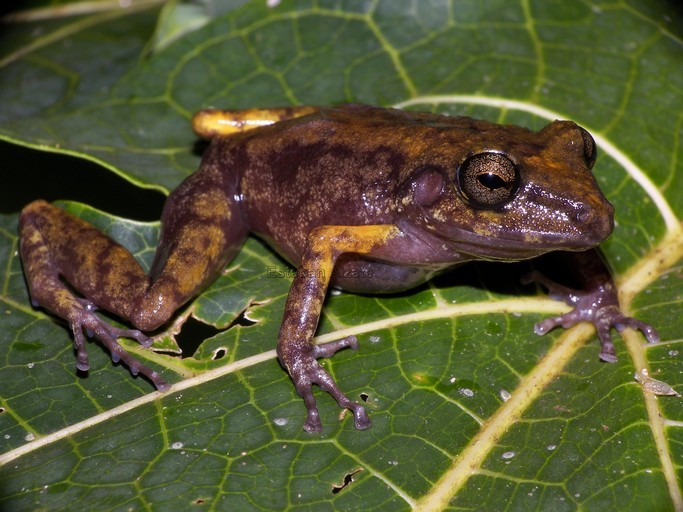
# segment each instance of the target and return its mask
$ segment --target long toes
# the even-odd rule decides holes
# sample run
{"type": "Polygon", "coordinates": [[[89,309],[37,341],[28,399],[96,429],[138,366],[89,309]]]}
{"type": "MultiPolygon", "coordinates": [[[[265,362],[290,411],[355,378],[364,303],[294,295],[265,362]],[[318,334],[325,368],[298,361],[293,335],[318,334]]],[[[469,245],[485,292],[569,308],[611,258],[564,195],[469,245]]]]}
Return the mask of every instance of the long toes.
{"type": "Polygon", "coordinates": [[[611,363],[616,362],[618,358],[617,358],[615,349],[613,344],[610,340],[609,342],[603,343],[601,347],[600,355],[599,356],[600,360],[611,363]]]}
{"type": "Polygon", "coordinates": [[[308,411],[307,418],[305,422],[303,427],[306,432],[311,433],[318,433],[322,432],[322,424],[318,414],[317,410],[313,411],[308,411]]]}
{"type": "Polygon", "coordinates": [[[319,357],[329,358],[337,352],[345,348],[350,348],[354,350],[358,350],[359,346],[356,336],[351,335],[338,340],[314,346],[313,349],[313,354],[315,358],[321,358],[319,357]]]}
{"type": "Polygon", "coordinates": [[[365,410],[365,408],[357,404],[353,404],[356,406],[353,408],[355,428],[359,430],[365,430],[371,427],[372,423],[370,419],[365,410]]]}
{"type": "Polygon", "coordinates": [[[115,364],[122,362],[127,366],[134,377],[140,374],[148,378],[159,391],[166,391],[171,387],[158,373],[140,362],[126,351],[117,341],[117,337],[125,337],[135,339],[144,347],[149,347],[153,340],[137,330],[123,329],[112,326],[98,317],[91,311],[83,310],[76,320],[72,320],[72,330],[74,334],[74,346],[77,352],[77,368],[82,371],[87,371],[89,367],[85,344],[84,330],[91,336],[96,337],[109,352],[112,360],[115,364]]]}
{"type": "MultiPolygon", "coordinates": [[[[341,408],[351,410],[354,415],[354,424],[357,429],[362,430],[371,427],[371,422],[363,406],[349,399],[340,389],[333,378],[313,357],[302,359],[290,366],[295,369],[291,374],[298,394],[304,399],[307,411],[307,418],[304,424],[304,430],[313,433],[322,432],[322,426],[312,388],[314,384],[324,391],[330,394],[341,408]]],[[[345,343],[353,343],[356,337],[351,337],[337,341],[345,343]]],[[[337,350],[344,347],[337,346],[339,342],[333,342],[337,350]]]]}
{"type": "Polygon", "coordinates": [[[657,330],[645,322],[632,318],[625,317],[615,323],[615,326],[620,333],[626,328],[631,328],[635,330],[640,330],[644,335],[649,343],[656,343],[660,341],[660,337],[657,330]]]}
{"type": "Polygon", "coordinates": [[[85,344],[85,337],[81,328],[77,326],[76,328],[72,328],[74,339],[73,345],[76,352],[76,366],[79,371],[87,372],[89,369],[89,361],[85,344]]]}
{"type": "Polygon", "coordinates": [[[536,323],[534,327],[534,332],[538,335],[544,335],[553,329],[561,325],[562,325],[562,317],[554,317],[545,319],[540,322],[536,323]]]}

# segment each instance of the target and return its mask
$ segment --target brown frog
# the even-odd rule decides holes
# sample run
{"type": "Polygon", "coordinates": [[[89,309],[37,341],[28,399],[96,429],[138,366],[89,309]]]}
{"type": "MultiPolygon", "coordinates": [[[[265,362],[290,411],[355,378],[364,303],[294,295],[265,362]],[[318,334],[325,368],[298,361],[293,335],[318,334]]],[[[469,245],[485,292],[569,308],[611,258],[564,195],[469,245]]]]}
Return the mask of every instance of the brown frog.
{"type": "Polygon", "coordinates": [[[573,312],[539,323],[537,333],[586,320],[596,325],[602,346],[601,360],[616,360],[610,329],[640,328],[652,343],[659,338],[653,327],[621,314],[610,274],[592,249],[613,231],[613,208],[601,192],[591,171],[596,159],[596,145],[588,132],[570,121],[555,121],[536,133],[518,126],[503,126],[479,120],[348,104],[337,108],[303,107],[240,111],[203,110],[193,119],[196,132],[212,140],[198,169],[169,196],[162,215],[162,232],[152,268],[148,276],[128,251],[85,222],[39,200],[23,209],[20,222],[21,255],[33,303],[66,320],[73,331],[78,370],[88,370],[84,333],[94,336],[111,352],[113,361],[123,361],[133,374],[142,373],[161,391],[171,388],[159,375],[133,358],[117,343],[117,337],[131,337],[148,347],[152,341],[141,331],[152,331],[167,322],[176,310],[210,284],[232,258],[250,232],[262,238],[298,269],[286,303],[277,348],[279,359],[290,375],[308,410],[304,429],[313,433],[322,429],[312,389],[313,383],[332,395],[341,407],[352,410],[357,428],[366,429],[371,423],[363,407],[349,399],[316,360],[346,347],[358,348],[355,336],[318,346],[313,341],[328,285],[355,292],[390,293],[409,289],[452,267],[470,260],[517,261],[552,251],[584,251],[577,261],[587,290],[581,292],[563,288],[535,273],[531,277],[574,306],[573,312]],[[94,313],[99,307],[126,319],[135,329],[116,329],[94,313]]]}

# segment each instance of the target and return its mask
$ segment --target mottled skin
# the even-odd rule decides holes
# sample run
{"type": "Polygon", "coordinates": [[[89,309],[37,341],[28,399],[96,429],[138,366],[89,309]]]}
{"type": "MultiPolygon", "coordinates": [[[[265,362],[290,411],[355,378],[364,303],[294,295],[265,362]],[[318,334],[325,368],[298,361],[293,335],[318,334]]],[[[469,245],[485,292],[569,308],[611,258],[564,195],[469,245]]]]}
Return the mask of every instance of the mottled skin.
{"type": "MultiPolygon", "coordinates": [[[[317,360],[345,347],[358,347],[354,337],[316,347],[313,340],[328,285],[359,292],[389,293],[408,289],[455,265],[478,259],[510,261],[534,257],[549,251],[588,251],[610,235],[613,228],[613,208],[599,189],[591,171],[595,158],[595,144],[588,133],[570,121],[555,121],[536,133],[517,126],[503,126],[463,117],[448,117],[355,105],[334,108],[302,107],[231,112],[204,110],[194,117],[195,131],[212,140],[199,169],[169,196],[162,217],[162,236],[149,277],[129,253],[88,224],[42,201],[33,202],[23,210],[20,224],[22,260],[33,301],[68,321],[73,331],[79,369],[88,370],[83,329],[104,343],[115,361],[123,360],[133,372],[147,375],[161,391],[170,387],[161,377],[128,355],[115,340],[120,336],[133,337],[146,346],[152,342],[139,331],[151,331],[166,323],[174,312],[208,285],[232,258],[250,231],[264,239],[298,269],[286,303],[277,352],[307,407],[306,431],[322,430],[312,390],[313,383],[327,391],[345,408],[353,410],[356,428],[368,428],[371,423],[363,407],[347,398],[317,360]],[[114,329],[92,312],[97,306],[128,320],[137,330],[114,329]]],[[[565,289],[536,274],[529,276],[577,307],[571,313],[539,323],[537,333],[585,320],[595,323],[602,343],[601,359],[615,360],[610,329],[641,328],[651,342],[658,338],[652,327],[621,314],[610,275],[593,250],[580,256],[586,292],[565,289]]]]}

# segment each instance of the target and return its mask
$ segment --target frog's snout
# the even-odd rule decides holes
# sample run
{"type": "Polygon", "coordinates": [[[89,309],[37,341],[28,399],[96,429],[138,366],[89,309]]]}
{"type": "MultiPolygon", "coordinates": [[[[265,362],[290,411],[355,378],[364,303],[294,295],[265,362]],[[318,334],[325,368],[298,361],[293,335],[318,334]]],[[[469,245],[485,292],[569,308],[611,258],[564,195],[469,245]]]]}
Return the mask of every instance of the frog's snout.
{"type": "Polygon", "coordinates": [[[587,245],[596,245],[603,241],[610,236],[614,228],[614,206],[604,198],[598,205],[587,205],[579,208],[576,214],[576,219],[577,225],[581,226],[581,229],[584,235],[584,240],[587,245]]]}

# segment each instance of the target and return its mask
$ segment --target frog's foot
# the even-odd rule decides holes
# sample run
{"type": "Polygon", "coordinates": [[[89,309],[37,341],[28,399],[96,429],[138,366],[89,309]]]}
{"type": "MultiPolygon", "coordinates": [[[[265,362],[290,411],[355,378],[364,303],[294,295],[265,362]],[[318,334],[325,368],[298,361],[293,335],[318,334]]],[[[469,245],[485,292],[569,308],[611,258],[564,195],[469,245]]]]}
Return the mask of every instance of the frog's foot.
{"type": "Polygon", "coordinates": [[[84,331],[90,336],[96,338],[109,350],[114,363],[121,361],[128,367],[134,376],[141,374],[149,379],[159,391],[167,391],[171,386],[159,374],[137,360],[132,356],[118,343],[117,338],[122,337],[134,339],[144,347],[152,346],[152,339],[137,330],[116,328],[98,317],[93,312],[96,308],[90,301],[80,300],[83,308],[75,313],[69,321],[74,337],[74,347],[76,351],[77,365],[78,370],[85,371],[89,370],[89,362],[86,349],[86,342],[84,331]]]}
{"type": "Polygon", "coordinates": [[[547,278],[538,272],[533,272],[523,278],[524,285],[535,281],[547,288],[551,298],[563,301],[574,308],[568,313],[552,318],[545,319],[535,325],[535,332],[540,335],[545,334],[556,327],[568,328],[582,321],[587,321],[594,325],[601,343],[600,359],[607,362],[615,362],[617,358],[611,335],[611,329],[615,328],[619,333],[628,328],[642,331],[649,343],[659,342],[659,335],[653,327],[646,323],[634,318],[626,316],[621,312],[615,287],[611,282],[602,283],[593,290],[589,291],[576,290],[559,284],[547,278]]]}
{"type": "Polygon", "coordinates": [[[315,345],[310,352],[303,354],[294,357],[293,364],[289,365],[290,373],[298,394],[303,398],[308,412],[304,427],[307,432],[313,433],[323,431],[311,385],[316,384],[323,390],[329,393],[337,402],[340,407],[351,410],[354,416],[355,427],[361,431],[371,426],[371,422],[363,406],[349,399],[339,388],[329,373],[323,369],[316,359],[322,357],[330,357],[339,350],[349,347],[355,350],[359,347],[355,335],[340,340],[320,345],[315,345]]]}

